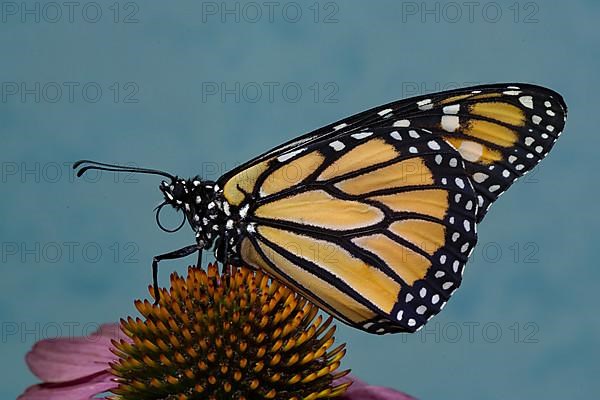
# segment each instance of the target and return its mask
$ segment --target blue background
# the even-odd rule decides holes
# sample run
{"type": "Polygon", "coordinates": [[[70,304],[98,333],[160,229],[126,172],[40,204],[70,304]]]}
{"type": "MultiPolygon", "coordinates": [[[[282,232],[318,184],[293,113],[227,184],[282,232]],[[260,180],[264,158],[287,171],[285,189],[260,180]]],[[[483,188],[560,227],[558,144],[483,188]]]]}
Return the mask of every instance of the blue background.
{"type": "MultiPolygon", "coordinates": [[[[11,399],[36,380],[26,369],[23,356],[36,340],[49,336],[89,333],[99,323],[134,314],[132,299],[146,296],[152,256],[193,242],[188,229],[170,236],[157,229],[151,209],[161,201],[157,178],[108,175],[75,180],[67,164],[82,157],[159,168],[185,176],[201,174],[210,179],[283,141],[366,108],[411,95],[477,83],[519,81],[543,84],[563,94],[571,110],[564,135],[537,171],[515,185],[495,205],[479,229],[480,240],[461,287],[444,311],[417,335],[377,337],[339,326],[338,339],[349,343],[345,366],[370,383],[398,388],[422,399],[587,398],[597,396],[600,320],[597,311],[598,264],[597,159],[600,137],[597,131],[600,54],[598,22],[600,3],[592,1],[476,2],[471,12],[465,3],[405,2],[396,1],[276,2],[272,16],[264,3],[227,3],[233,13],[226,13],[221,2],[121,2],[79,3],[70,17],[67,6],[56,7],[28,1],[29,15],[20,3],[3,2],[0,26],[0,121],[1,195],[0,398],[11,399]]],[[[189,260],[163,263],[162,282],[173,268],[183,272],[189,260]]]]}

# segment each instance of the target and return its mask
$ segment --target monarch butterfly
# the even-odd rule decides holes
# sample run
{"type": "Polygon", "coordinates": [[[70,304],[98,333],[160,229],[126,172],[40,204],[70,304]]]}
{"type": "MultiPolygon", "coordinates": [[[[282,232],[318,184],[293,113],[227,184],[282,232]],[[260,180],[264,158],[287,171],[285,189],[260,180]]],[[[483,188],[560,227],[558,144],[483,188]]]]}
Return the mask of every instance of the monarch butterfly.
{"type": "Polygon", "coordinates": [[[264,270],[273,278],[287,283],[328,312],[349,325],[371,333],[414,332],[440,311],[460,284],[464,266],[477,241],[476,229],[492,203],[519,177],[531,170],[550,150],[563,129],[566,119],[566,106],[560,94],[545,88],[528,84],[492,84],[452,90],[393,102],[349,117],[285,143],[228,172],[216,181],[206,181],[197,176],[186,180],[159,170],[119,166],[83,160],[74,164],[79,176],[90,169],[153,174],[169,178],[159,185],[165,199],[156,212],[157,222],[161,228],[159,214],[163,206],[169,205],[185,214],[180,229],[187,221],[195,233],[195,244],[155,257],[152,264],[156,299],[158,261],[183,257],[203,250],[214,250],[217,260],[226,263],[242,263],[264,270]]]}

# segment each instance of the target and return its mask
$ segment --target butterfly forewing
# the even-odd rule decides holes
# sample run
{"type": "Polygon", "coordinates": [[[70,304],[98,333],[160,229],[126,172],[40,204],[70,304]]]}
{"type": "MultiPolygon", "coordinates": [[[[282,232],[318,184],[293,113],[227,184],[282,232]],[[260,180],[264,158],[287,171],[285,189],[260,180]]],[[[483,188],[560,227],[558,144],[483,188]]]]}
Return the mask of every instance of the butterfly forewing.
{"type": "Polygon", "coordinates": [[[490,205],[519,177],[530,171],[540,160],[546,156],[563,130],[566,118],[566,106],[560,95],[547,89],[530,84],[484,86],[459,90],[412,99],[409,105],[405,101],[387,106],[389,116],[385,120],[376,119],[370,124],[375,126],[396,125],[422,128],[442,137],[460,152],[478,196],[479,209],[478,221],[482,220],[490,205]]]}
{"type": "Polygon", "coordinates": [[[334,138],[340,139],[364,130],[380,127],[389,127],[423,129],[440,136],[458,150],[465,163],[465,168],[477,192],[479,208],[477,221],[481,221],[491,204],[519,177],[530,171],[547,154],[562,131],[566,120],[566,105],[558,93],[540,86],[525,84],[493,84],[458,89],[406,99],[379,106],[333,123],[295,139],[275,148],[236,170],[243,170],[259,161],[293,151],[321,141],[330,141],[334,138]]]}
{"type": "Polygon", "coordinates": [[[375,333],[416,330],[441,309],[451,294],[460,284],[462,271],[469,253],[475,244],[476,198],[459,153],[441,138],[419,129],[395,128],[379,128],[306,145],[278,156],[267,157],[251,167],[220,183],[225,199],[235,206],[244,207],[249,204],[247,214],[248,232],[240,242],[238,250],[242,260],[293,286],[332,314],[354,326],[375,333]]]}

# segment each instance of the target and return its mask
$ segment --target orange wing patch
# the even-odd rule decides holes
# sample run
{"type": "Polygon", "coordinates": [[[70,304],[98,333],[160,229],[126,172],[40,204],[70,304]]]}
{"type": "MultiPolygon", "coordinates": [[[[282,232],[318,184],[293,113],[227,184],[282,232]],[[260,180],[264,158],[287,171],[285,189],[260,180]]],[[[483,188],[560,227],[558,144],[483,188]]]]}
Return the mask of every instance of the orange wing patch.
{"type": "Polygon", "coordinates": [[[319,181],[328,180],[352,172],[360,170],[364,168],[391,160],[399,156],[399,154],[394,146],[386,143],[381,139],[372,139],[365,143],[360,145],[349,151],[334,162],[321,172],[318,178],[319,181]]]}
{"type": "Polygon", "coordinates": [[[521,108],[511,104],[500,102],[481,102],[473,104],[468,107],[469,112],[472,114],[484,117],[501,121],[516,126],[523,126],[525,123],[525,114],[521,108]]]}
{"type": "Polygon", "coordinates": [[[470,119],[462,131],[466,135],[473,137],[480,140],[495,144],[502,147],[509,147],[514,146],[518,138],[517,133],[513,130],[500,124],[482,120],[470,119]]]}
{"type": "Polygon", "coordinates": [[[492,92],[488,93],[482,93],[474,95],[469,96],[473,96],[468,99],[470,100],[485,100],[493,98],[498,98],[503,96],[502,93],[496,92],[492,92]]]}
{"type": "Polygon", "coordinates": [[[232,205],[239,205],[244,200],[245,196],[244,192],[248,193],[252,192],[260,175],[268,169],[270,160],[270,159],[256,164],[249,168],[241,171],[226,182],[223,188],[223,194],[226,200],[232,205]]]}
{"type": "Polygon", "coordinates": [[[423,189],[387,195],[377,196],[369,198],[377,201],[397,212],[410,212],[437,218],[441,220],[445,217],[449,206],[448,201],[448,192],[440,189],[423,189]]]}
{"type": "Polygon", "coordinates": [[[378,208],[362,202],[349,200],[345,200],[334,197],[322,190],[314,190],[297,194],[267,203],[258,207],[255,212],[256,216],[263,218],[281,220],[335,230],[347,230],[370,226],[382,221],[384,217],[383,212],[378,208]]]}
{"type": "Polygon", "coordinates": [[[324,159],[323,155],[319,151],[315,151],[284,164],[267,176],[260,189],[260,193],[262,197],[274,194],[297,185],[307,178],[311,174],[323,163],[324,159]]]}
{"type": "MultiPolygon", "coordinates": [[[[303,294],[310,298],[324,309],[331,309],[334,313],[338,313],[355,323],[360,324],[374,317],[375,313],[362,304],[317,276],[308,272],[295,264],[274,249],[263,242],[259,240],[258,244],[262,252],[274,266],[282,271],[292,282],[282,276],[271,268],[268,263],[262,261],[262,268],[272,273],[277,277],[294,286],[293,282],[298,282],[314,293],[320,293],[320,299],[316,299],[308,293],[303,294]],[[327,303],[329,307],[322,305],[327,303]]],[[[246,244],[246,251],[242,255],[248,254],[251,257],[260,257],[251,244],[248,245],[253,247],[249,250],[246,244]],[[250,254],[254,251],[255,255],[250,254]]]]}
{"type": "Polygon", "coordinates": [[[380,310],[386,313],[390,313],[395,303],[401,288],[400,284],[380,270],[355,257],[343,248],[331,242],[306,236],[280,229],[260,225],[257,230],[259,234],[269,241],[316,265],[321,269],[335,276],[353,289],[380,310]]]}
{"type": "Polygon", "coordinates": [[[431,170],[425,164],[421,158],[416,157],[408,159],[383,167],[361,175],[338,182],[335,186],[346,193],[354,195],[362,195],[381,190],[399,188],[409,186],[420,186],[433,184],[433,178],[431,170]]]}
{"type": "Polygon", "coordinates": [[[501,97],[503,95],[493,92],[495,93],[482,93],[478,94],[470,93],[452,96],[444,99],[435,104],[443,105],[447,105],[455,103],[460,103],[464,100],[470,101],[477,100],[482,100],[501,97]]]}
{"type": "Polygon", "coordinates": [[[398,276],[408,284],[412,285],[416,280],[424,278],[431,264],[427,258],[400,244],[382,234],[374,234],[374,235],[359,237],[352,239],[353,243],[374,254],[384,261],[398,276]]]}
{"type": "Polygon", "coordinates": [[[445,244],[445,236],[446,230],[444,226],[438,223],[424,220],[412,219],[405,220],[400,220],[395,222],[390,225],[389,230],[398,236],[410,242],[429,254],[432,255],[445,244]]]}

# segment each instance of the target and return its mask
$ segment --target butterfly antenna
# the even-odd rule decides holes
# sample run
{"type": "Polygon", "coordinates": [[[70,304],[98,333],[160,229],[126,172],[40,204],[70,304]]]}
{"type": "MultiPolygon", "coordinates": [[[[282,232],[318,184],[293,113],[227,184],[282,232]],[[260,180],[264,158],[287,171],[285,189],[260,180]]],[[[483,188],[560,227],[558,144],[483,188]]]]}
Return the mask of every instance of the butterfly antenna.
{"type": "Polygon", "coordinates": [[[79,160],[73,164],[73,169],[77,170],[79,168],[76,175],[80,177],[89,170],[97,170],[118,172],[142,173],[147,174],[158,175],[166,177],[173,181],[176,180],[176,177],[166,172],[158,170],[145,168],[124,166],[113,164],[109,164],[97,162],[89,160],[79,160]]]}

